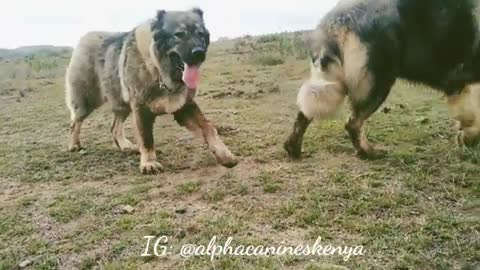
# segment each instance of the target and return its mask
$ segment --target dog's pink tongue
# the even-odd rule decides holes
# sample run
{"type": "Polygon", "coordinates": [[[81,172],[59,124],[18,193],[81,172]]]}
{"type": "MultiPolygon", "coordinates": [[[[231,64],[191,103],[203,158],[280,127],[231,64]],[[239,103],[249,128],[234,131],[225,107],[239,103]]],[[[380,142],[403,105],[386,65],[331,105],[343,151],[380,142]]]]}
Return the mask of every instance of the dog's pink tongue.
{"type": "Polygon", "coordinates": [[[185,69],[183,73],[183,80],[188,88],[192,90],[196,90],[197,89],[200,82],[200,71],[198,66],[193,66],[185,65],[185,69]]]}

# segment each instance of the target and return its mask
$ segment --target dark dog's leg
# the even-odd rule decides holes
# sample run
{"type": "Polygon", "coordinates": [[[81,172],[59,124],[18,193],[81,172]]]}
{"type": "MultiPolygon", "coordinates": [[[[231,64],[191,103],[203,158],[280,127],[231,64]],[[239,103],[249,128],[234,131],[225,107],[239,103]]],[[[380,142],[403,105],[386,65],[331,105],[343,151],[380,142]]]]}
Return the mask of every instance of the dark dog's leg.
{"type": "Polygon", "coordinates": [[[303,138],[306,131],[312,120],[307,118],[302,112],[299,112],[296,119],[293,130],[287,141],[284,144],[284,148],[288,154],[292,158],[300,158],[302,149],[303,138]]]}
{"type": "Polygon", "coordinates": [[[178,111],[174,113],[175,120],[182,126],[184,126],[190,131],[196,135],[202,135],[208,145],[214,154],[218,162],[224,166],[230,168],[235,167],[238,163],[234,156],[225,145],[218,135],[217,131],[213,124],[205,117],[196,103],[191,101],[178,111]]]}
{"type": "Polygon", "coordinates": [[[377,158],[378,156],[374,149],[370,144],[365,134],[364,125],[365,127],[365,121],[381,106],[388,96],[395,79],[392,76],[389,80],[385,77],[375,83],[373,88],[369,91],[367,96],[364,99],[360,100],[351,99],[352,113],[345,127],[348,132],[354,146],[357,150],[358,154],[361,158],[372,159],[377,158]]]}
{"type": "Polygon", "coordinates": [[[155,149],[154,145],[153,130],[153,125],[155,120],[155,116],[149,109],[144,106],[140,105],[133,105],[132,110],[135,128],[136,137],[139,148],[140,154],[141,154],[140,167],[141,172],[145,174],[153,174],[162,171],[163,169],[162,165],[157,161],[155,149]]]}

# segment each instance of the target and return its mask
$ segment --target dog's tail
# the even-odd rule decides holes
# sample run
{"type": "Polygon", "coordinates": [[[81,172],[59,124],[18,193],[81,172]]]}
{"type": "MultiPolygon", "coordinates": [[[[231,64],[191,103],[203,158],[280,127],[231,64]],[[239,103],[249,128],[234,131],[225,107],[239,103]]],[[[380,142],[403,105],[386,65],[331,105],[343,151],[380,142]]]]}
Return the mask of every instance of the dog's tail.
{"type": "Polygon", "coordinates": [[[317,119],[321,120],[331,118],[335,116],[341,107],[347,95],[347,90],[344,83],[344,73],[342,63],[337,55],[330,50],[322,49],[317,56],[312,56],[311,71],[311,76],[309,80],[303,84],[298,95],[297,102],[299,109],[303,112],[305,116],[311,119],[317,119]]]}

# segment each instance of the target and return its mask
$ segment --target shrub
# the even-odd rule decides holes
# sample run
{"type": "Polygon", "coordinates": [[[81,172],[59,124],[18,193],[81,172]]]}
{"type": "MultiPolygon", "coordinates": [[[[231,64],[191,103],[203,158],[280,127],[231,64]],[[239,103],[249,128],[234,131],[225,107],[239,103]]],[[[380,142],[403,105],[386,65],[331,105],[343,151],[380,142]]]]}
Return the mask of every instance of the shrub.
{"type": "Polygon", "coordinates": [[[272,34],[268,35],[265,35],[260,37],[257,42],[260,43],[269,43],[278,41],[280,39],[280,35],[276,34],[272,34]]]}
{"type": "Polygon", "coordinates": [[[280,65],[284,63],[284,60],[282,56],[281,55],[273,54],[263,53],[261,54],[255,54],[255,63],[259,65],[270,66],[280,65]]]}
{"type": "Polygon", "coordinates": [[[256,64],[271,66],[283,64],[285,58],[294,57],[297,59],[307,59],[309,55],[309,49],[303,37],[302,38],[303,33],[299,32],[297,33],[288,33],[272,34],[259,37],[256,41],[255,48],[253,52],[253,59],[256,64]]]}

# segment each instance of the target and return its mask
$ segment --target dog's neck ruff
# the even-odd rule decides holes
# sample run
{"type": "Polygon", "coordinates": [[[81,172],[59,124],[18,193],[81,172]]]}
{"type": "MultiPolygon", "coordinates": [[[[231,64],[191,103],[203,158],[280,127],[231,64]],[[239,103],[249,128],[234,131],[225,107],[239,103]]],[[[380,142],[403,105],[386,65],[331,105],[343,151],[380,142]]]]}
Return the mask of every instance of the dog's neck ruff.
{"type": "Polygon", "coordinates": [[[179,92],[185,88],[186,87],[182,86],[177,88],[172,89],[167,86],[161,79],[158,79],[158,83],[159,87],[162,92],[167,92],[165,93],[171,94],[179,92]]]}
{"type": "Polygon", "coordinates": [[[181,95],[183,94],[181,93],[186,93],[187,99],[192,100],[193,100],[196,95],[197,90],[195,89],[190,89],[184,84],[174,89],[169,88],[165,83],[158,79],[158,83],[159,87],[161,93],[163,93],[168,96],[181,95]]]}

